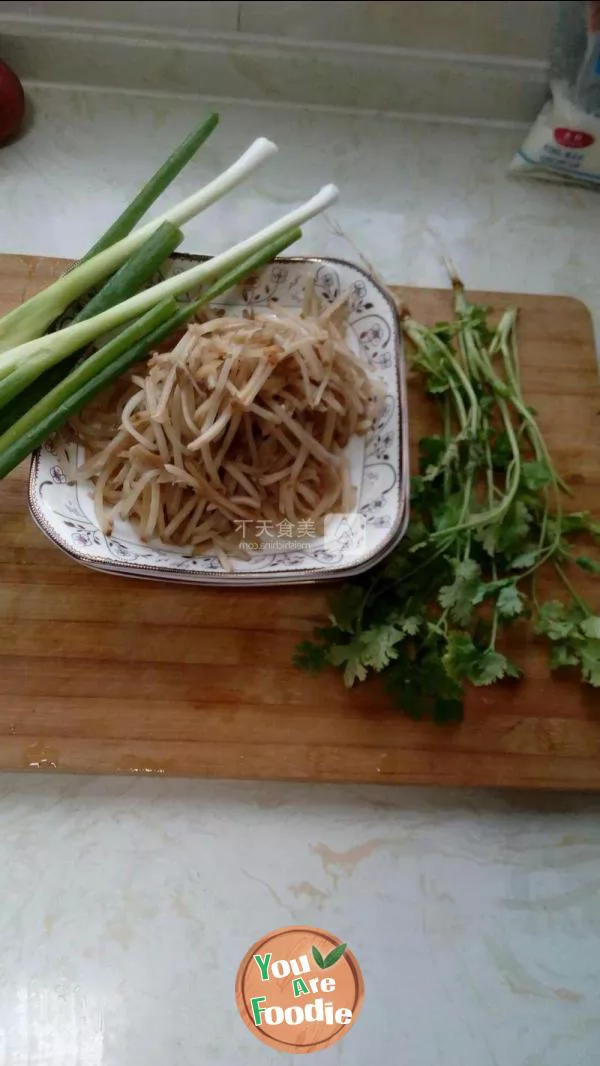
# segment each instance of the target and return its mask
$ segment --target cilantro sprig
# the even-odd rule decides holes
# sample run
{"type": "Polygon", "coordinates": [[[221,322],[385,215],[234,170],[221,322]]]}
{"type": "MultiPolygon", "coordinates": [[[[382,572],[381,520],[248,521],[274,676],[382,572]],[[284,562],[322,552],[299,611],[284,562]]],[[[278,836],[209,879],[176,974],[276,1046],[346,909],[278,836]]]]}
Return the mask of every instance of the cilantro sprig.
{"type": "Polygon", "coordinates": [[[314,639],[298,646],[294,662],[304,670],[319,671],[329,664],[341,669],[347,686],[365,680],[370,672],[381,673],[394,702],[407,715],[447,723],[462,719],[465,683],[483,687],[504,679],[519,679],[520,670],[497,645],[504,630],[521,619],[531,618],[535,632],[549,640],[551,669],[577,668],[583,681],[600,688],[600,620],[571,584],[565,568],[574,564],[587,573],[600,574],[600,563],[574,547],[581,535],[600,541],[600,526],[585,512],[564,513],[566,488],[555,468],[532,409],[522,394],[516,332],[517,311],[506,310],[495,328],[490,325],[489,308],[467,302],[461,282],[453,278],[455,320],[426,327],[403,314],[403,329],[411,344],[410,363],[437,409],[440,431],[419,441],[419,469],[411,484],[411,519],[405,539],[390,557],[369,573],[336,591],[331,600],[329,622],[315,631],[314,639]],[[542,565],[552,565],[563,582],[567,599],[540,603],[536,591],[536,574],[542,565]]]}

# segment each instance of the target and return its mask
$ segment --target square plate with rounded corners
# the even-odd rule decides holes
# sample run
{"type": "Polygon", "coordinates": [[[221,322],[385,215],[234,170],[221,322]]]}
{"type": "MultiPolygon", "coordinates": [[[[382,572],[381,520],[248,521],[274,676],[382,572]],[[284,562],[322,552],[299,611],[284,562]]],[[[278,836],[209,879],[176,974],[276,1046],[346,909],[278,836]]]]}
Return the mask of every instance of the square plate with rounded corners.
{"type": "MultiPolygon", "coordinates": [[[[29,507],[36,524],[54,543],[78,561],[95,569],[136,577],[176,581],[190,584],[235,586],[302,583],[342,578],[361,573],[386,556],[402,538],[408,519],[408,433],[405,378],[401,331],[394,303],[385,289],[360,267],[336,258],[292,258],[276,260],[238,289],[216,302],[232,311],[274,303],[292,309],[301,307],[306,279],[312,274],[316,291],[323,301],[332,302],[344,291],[350,291],[348,337],[352,348],[384,386],[385,402],[379,421],[365,437],[352,440],[347,451],[352,482],[357,492],[357,509],[348,521],[333,519],[324,537],[309,536],[301,549],[287,550],[282,529],[262,531],[277,539],[277,551],[254,553],[248,561],[233,560],[233,573],[225,570],[215,555],[192,556],[179,549],[156,542],[143,543],[131,522],[117,522],[111,536],[101,533],[94,515],[90,485],[69,483],[64,471],[65,457],[50,440],[33,457],[29,482],[29,507]]],[[[161,276],[180,271],[207,257],[174,255],[161,276]]]]}

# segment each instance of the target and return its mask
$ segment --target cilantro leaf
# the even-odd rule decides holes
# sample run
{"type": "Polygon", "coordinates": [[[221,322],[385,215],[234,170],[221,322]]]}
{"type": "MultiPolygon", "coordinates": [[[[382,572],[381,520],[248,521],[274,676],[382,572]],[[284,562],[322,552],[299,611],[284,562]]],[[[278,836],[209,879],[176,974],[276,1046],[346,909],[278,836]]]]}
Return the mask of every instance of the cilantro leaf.
{"type": "Polygon", "coordinates": [[[510,583],[501,589],[497,599],[497,607],[499,616],[504,619],[510,619],[522,614],[525,608],[525,600],[514,583],[510,583]]]}
{"type": "Polygon", "coordinates": [[[483,649],[477,646],[468,634],[459,632],[452,632],[449,636],[447,649],[443,661],[449,675],[458,681],[469,681],[476,686],[488,685],[507,676],[515,678],[520,676],[520,671],[507,657],[490,648],[483,649]]]}
{"type": "Polygon", "coordinates": [[[509,509],[497,528],[496,545],[496,550],[508,554],[514,555],[522,551],[523,542],[527,540],[533,520],[532,512],[522,499],[517,499],[509,509]]]}
{"type": "Polygon", "coordinates": [[[417,618],[410,616],[398,625],[389,623],[381,624],[373,624],[355,635],[351,640],[331,644],[325,654],[328,662],[337,667],[344,667],[344,682],[350,688],[356,681],[364,681],[370,668],[378,672],[384,670],[398,655],[397,647],[411,631],[417,632],[420,623],[417,618]]]}
{"type": "Polygon", "coordinates": [[[480,542],[485,552],[490,556],[494,556],[498,547],[499,527],[491,523],[482,527],[482,529],[477,531],[475,535],[477,540],[480,542]]]}
{"type": "Polygon", "coordinates": [[[509,556],[522,555],[523,543],[528,537],[534,517],[530,509],[523,499],[517,499],[499,522],[497,519],[481,527],[475,534],[477,540],[489,555],[500,553],[509,556]]]}
{"type": "Polygon", "coordinates": [[[385,686],[397,706],[408,716],[417,720],[428,716],[440,724],[460,721],[462,717],[463,694],[461,685],[449,676],[442,661],[442,656],[446,643],[446,639],[435,630],[418,641],[409,640],[398,646],[398,659],[387,668],[383,676],[385,686]]]}
{"type": "Polygon", "coordinates": [[[362,661],[363,665],[371,667],[377,671],[381,671],[389,664],[391,660],[397,658],[396,645],[404,639],[405,634],[402,629],[392,625],[378,625],[370,628],[360,635],[360,643],[362,647],[362,661]]]}
{"type": "Polygon", "coordinates": [[[453,583],[442,587],[439,592],[438,601],[443,609],[448,609],[451,619],[460,624],[467,624],[473,612],[473,599],[480,589],[481,581],[481,568],[474,560],[468,559],[458,563],[455,567],[455,574],[453,583]]]}
{"type": "Polygon", "coordinates": [[[422,437],[419,442],[419,471],[424,476],[430,468],[438,466],[446,450],[446,441],[440,436],[422,437]]]}
{"type": "Polygon", "coordinates": [[[572,512],[561,517],[561,526],[563,533],[568,534],[572,533],[589,532],[596,538],[600,533],[600,524],[593,521],[589,512],[572,512]]]}
{"type": "Polygon", "coordinates": [[[328,660],[333,666],[344,667],[343,677],[346,687],[352,687],[356,681],[364,681],[367,676],[367,668],[363,661],[364,649],[360,635],[345,644],[333,644],[329,649],[327,655],[328,660]]]}
{"type": "Polygon", "coordinates": [[[322,643],[334,643],[344,637],[344,631],[335,625],[328,625],[324,626],[317,626],[314,630],[314,635],[317,640],[322,643]]]}
{"type": "Polygon", "coordinates": [[[523,463],[521,468],[522,480],[525,486],[532,491],[536,492],[552,483],[554,479],[552,471],[546,462],[542,460],[537,460],[523,463]]]}
{"type": "Polygon", "coordinates": [[[569,608],[563,603],[559,601],[549,601],[541,605],[537,622],[535,628],[535,632],[545,636],[552,641],[563,641],[577,633],[577,626],[582,617],[582,612],[577,609],[569,608]]]}
{"type": "MultiPolygon", "coordinates": [[[[314,639],[298,646],[295,661],[303,668],[315,673],[329,663],[342,669],[347,686],[363,680],[372,672],[380,673],[393,701],[406,714],[416,719],[428,716],[438,723],[461,720],[465,684],[483,686],[520,675],[519,668],[496,647],[496,639],[513,620],[531,614],[530,599],[523,593],[524,579],[546,560],[552,561],[573,597],[567,603],[554,600],[536,607],[535,631],[549,641],[551,669],[579,666],[583,681],[600,688],[600,620],[571,589],[561,565],[574,557],[572,538],[586,533],[600,543],[600,526],[585,510],[566,514],[553,504],[554,489],[564,487],[548,456],[530,406],[525,414],[522,399],[504,360],[498,358],[500,344],[511,344],[511,360],[517,360],[513,315],[504,316],[498,329],[489,324],[487,308],[469,304],[460,284],[455,285],[455,320],[428,328],[405,316],[403,326],[411,342],[408,359],[432,395],[431,410],[439,413],[438,427],[420,441],[418,474],[411,479],[411,516],[404,540],[375,571],[335,591],[328,624],[315,630],[314,639]]],[[[600,575],[600,563],[583,551],[574,560],[586,574],[600,575]]]]}
{"type": "MultiPolygon", "coordinates": [[[[457,445],[452,441],[447,445],[441,439],[442,449],[440,453],[437,449],[428,449],[424,455],[422,450],[423,440],[421,444],[420,469],[422,470],[423,482],[425,483],[433,481],[448,467],[458,459],[459,453],[457,445]],[[427,453],[431,458],[427,462],[427,453]]],[[[425,441],[437,443],[440,438],[424,438],[425,441]]]]}
{"type": "Polygon", "coordinates": [[[505,677],[508,678],[518,680],[522,678],[523,672],[519,666],[506,656],[504,656],[505,660],[505,677]]]}
{"type": "Polygon", "coordinates": [[[446,375],[442,372],[432,373],[426,378],[426,388],[428,392],[434,395],[437,394],[442,394],[448,391],[450,387],[449,381],[446,375]]]}
{"type": "Polygon", "coordinates": [[[538,624],[535,631],[541,632],[554,642],[550,657],[550,669],[558,669],[579,664],[583,680],[595,687],[600,687],[600,616],[586,616],[581,605],[567,605],[553,600],[540,607],[538,624]]]}
{"type": "Polygon", "coordinates": [[[513,453],[510,439],[506,430],[501,430],[495,435],[491,446],[493,467],[497,470],[504,471],[513,460],[513,453]]]}
{"type": "Polygon", "coordinates": [[[580,629],[586,638],[600,639],[600,617],[596,616],[592,616],[583,620],[580,624],[580,629]]]}
{"type": "Polygon", "coordinates": [[[325,644],[320,644],[310,641],[305,641],[299,643],[296,647],[293,657],[294,665],[308,673],[318,673],[322,671],[329,662],[327,648],[325,644]]]}
{"type": "Polygon", "coordinates": [[[403,636],[414,636],[418,633],[423,621],[423,616],[411,613],[412,605],[409,600],[403,607],[403,609],[393,609],[388,613],[389,623],[401,630],[403,636]]]}
{"type": "Polygon", "coordinates": [[[448,636],[447,645],[442,659],[445,670],[451,678],[458,682],[466,681],[475,669],[475,665],[481,653],[467,633],[452,631],[448,636]]]}
{"type": "Polygon", "coordinates": [[[511,559],[510,564],[511,569],[528,569],[534,566],[539,558],[539,551],[535,547],[518,555],[511,559]]]}
{"type": "Polygon", "coordinates": [[[595,687],[600,687],[600,640],[590,639],[583,644],[579,651],[579,655],[582,677],[590,684],[595,687]]]}
{"type": "Polygon", "coordinates": [[[331,612],[330,618],[339,629],[348,633],[354,633],[361,614],[361,610],[364,599],[364,592],[358,585],[344,585],[331,595],[329,603],[331,612]]]}
{"type": "Polygon", "coordinates": [[[475,686],[483,686],[491,684],[507,676],[512,677],[519,677],[521,672],[503,655],[494,650],[488,648],[479,658],[469,679],[475,686]]]}
{"type": "Polygon", "coordinates": [[[580,568],[587,572],[597,575],[600,575],[600,563],[590,557],[584,556],[577,556],[574,560],[580,568]]]}
{"type": "MultiPolygon", "coordinates": [[[[338,628],[330,630],[335,636],[322,646],[325,661],[336,667],[344,667],[344,681],[347,687],[352,687],[355,681],[365,681],[369,668],[379,672],[385,669],[397,656],[397,646],[412,632],[417,632],[421,621],[415,616],[410,615],[395,624],[391,622],[378,623],[373,622],[353,634],[350,640],[347,633],[338,628]]],[[[318,667],[323,656],[311,649],[308,653],[308,667],[314,661],[318,667]]],[[[345,624],[349,626],[351,619],[344,617],[345,624]]],[[[306,652],[303,647],[304,654],[302,665],[306,659],[306,652]]]]}
{"type": "Polygon", "coordinates": [[[478,587],[473,594],[472,602],[474,606],[477,606],[492,596],[497,592],[497,585],[494,581],[489,583],[480,583],[478,587]]]}
{"type": "Polygon", "coordinates": [[[551,648],[550,653],[550,669],[560,669],[569,666],[578,665],[579,659],[577,655],[567,643],[554,643],[551,648]]]}
{"type": "Polygon", "coordinates": [[[453,529],[460,521],[463,505],[463,501],[462,494],[456,493],[442,500],[433,510],[433,525],[436,532],[442,532],[447,529],[453,529]]]}

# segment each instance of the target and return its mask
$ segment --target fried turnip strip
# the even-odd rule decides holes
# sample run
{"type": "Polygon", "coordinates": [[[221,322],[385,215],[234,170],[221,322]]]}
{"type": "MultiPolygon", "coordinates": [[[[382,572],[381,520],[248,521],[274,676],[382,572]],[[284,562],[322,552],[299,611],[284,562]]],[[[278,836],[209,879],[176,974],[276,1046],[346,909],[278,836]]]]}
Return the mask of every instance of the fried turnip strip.
{"type": "Polygon", "coordinates": [[[113,516],[137,521],[143,540],[157,539],[197,552],[215,552],[224,567],[231,567],[230,558],[249,558],[241,548],[241,522],[312,520],[319,529],[327,512],[351,510],[355,496],[344,451],[352,435],[368,432],[382,407],[383,391],[347,343],[347,293],[326,304],[319,302],[312,280],[306,286],[302,313],[290,313],[274,305],[237,316],[210,315],[205,322],[192,324],[171,350],[156,352],[145,367],[137,366],[71,421],[70,432],[85,451],[86,459],[76,472],[79,480],[93,479],[95,512],[101,529],[110,533],[113,516]]]}
{"type": "Polygon", "coordinates": [[[152,419],[158,422],[165,422],[167,416],[169,400],[176,380],[177,370],[177,365],[175,362],[170,369],[157,406],[152,419]]]}

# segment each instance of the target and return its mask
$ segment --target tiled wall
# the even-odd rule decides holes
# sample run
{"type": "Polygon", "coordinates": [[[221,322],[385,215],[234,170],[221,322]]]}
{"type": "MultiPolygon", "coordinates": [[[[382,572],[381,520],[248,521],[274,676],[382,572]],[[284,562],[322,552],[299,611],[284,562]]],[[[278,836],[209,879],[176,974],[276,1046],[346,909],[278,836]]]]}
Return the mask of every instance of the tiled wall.
{"type": "Polygon", "coordinates": [[[0,0],[0,56],[26,80],[133,91],[157,91],[312,106],[498,121],[532,121],[547,93],[546,57],[557,4],[552,0],[325,0],[298,3],[291,0],[186,0],[38,0],[0,0]]]}
{"type": "Polygon", "coordinates": [[[547,56],[549,36],[556,14],[557,0],[385,0],[311,0],[305,3],[286,0],[186,0],[88,0],[30,0],[0,0],[0,14],[135,25],[140,31],[147,28],[216,33],[240,33],[300,40],[321,41],[444,51],[526,59],[543,59],[547,56]]]}

